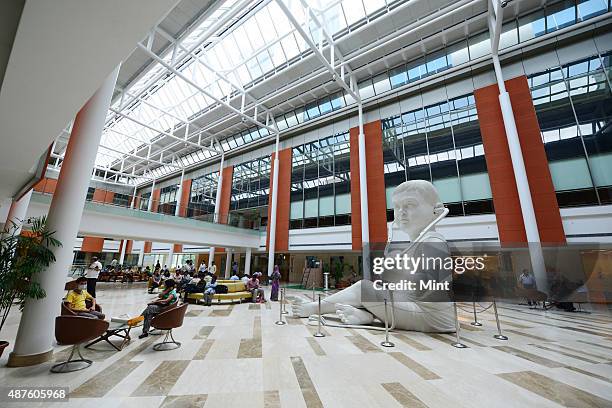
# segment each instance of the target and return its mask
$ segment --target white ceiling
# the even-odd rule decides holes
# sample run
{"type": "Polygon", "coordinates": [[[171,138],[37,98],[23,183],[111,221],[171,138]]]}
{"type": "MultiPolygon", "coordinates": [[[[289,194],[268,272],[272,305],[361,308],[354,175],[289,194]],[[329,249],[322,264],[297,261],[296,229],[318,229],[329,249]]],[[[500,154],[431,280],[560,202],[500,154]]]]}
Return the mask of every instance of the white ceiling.
{"type": "Polygon", "coordinates": [[[27,0],[17,30],[0,92],[0,199],[13,196],[32,176],[31,171],[40,157],[113,68],[130,54],[138,42],[145,37],[149,29],[160,21],[176,4],[179,0],[53,0],[27,0]]]}

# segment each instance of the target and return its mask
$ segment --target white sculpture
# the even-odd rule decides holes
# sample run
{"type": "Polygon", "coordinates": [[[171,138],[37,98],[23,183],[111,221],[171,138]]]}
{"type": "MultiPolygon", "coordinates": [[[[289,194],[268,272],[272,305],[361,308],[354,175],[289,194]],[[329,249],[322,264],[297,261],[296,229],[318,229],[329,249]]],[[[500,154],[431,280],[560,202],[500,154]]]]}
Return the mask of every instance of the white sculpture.
{"type": "MultiPolygon", "coordinates": [[[[435,256],[448,257],[450,253],[444,237],[435,231],[435,225],[449,213],[442,205],[435,187],[426,180],[411,180],[401,184],[393,191],[394,224],[411,238],[409,244],[392,243],[392,228],[389,235],[389,242],[385,251],[386,257],[393,257],[397,254],[419,257],[425,251],[435,248],[435,256]]],[[[438,302],[421,301],[423,293],[402,291],[401,293],[394,291],[393,313],[395,328],[400,329],[427,332],[455,332],[454,309],[449,296],[448,301],[438,302]]],[[[336,313],[343,323],[349,325],[367,325],[373,323],[375,317],[384,321],[384,298],[388,296],[388,292],[374,289],[373,282],[364,279],[347,288],[324,299],[321,306],[321,314],[336,313]]],[[[318,313],[318,302],[308,302],[292,305],[293,314],[300,317],[306,317],[318,313]]],[[[398,269],[392,280],[409,279],[419,276],[419,271],[414,275],[398,269]]],[[[451,272],[437,271],[441,274],[436,277],[438,281],[445,280],[450,281],[451,272]]]]}

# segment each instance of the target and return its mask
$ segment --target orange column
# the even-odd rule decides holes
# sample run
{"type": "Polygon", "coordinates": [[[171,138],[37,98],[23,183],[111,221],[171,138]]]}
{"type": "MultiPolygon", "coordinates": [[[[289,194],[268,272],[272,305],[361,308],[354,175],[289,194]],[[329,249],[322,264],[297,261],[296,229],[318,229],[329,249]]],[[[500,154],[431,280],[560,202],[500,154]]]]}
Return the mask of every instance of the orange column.
{"type": "MultiPolygon", "coordinates": [[[[233,166],[229,166],[224,168],[223,167],[222,178],[221,193],[219,214],[220,218],[219,223],[226,224],[228,220],[231,198],[231,192],[233,176],[233,166]]],[[[215,247],[215,252],[216,254],[224,252],[224,248],[220,247],[215,247]]],[[[220,261],[215,263],[220,267],[220,261]]]]}
{"type": "MultiPolygon", "coordinates": [[[[150,198],[152,200],[151,207],[151,212],[155,212],[154,213],[158,211],[160,195],[161,195],[161,189],[157,189],[153,190],[153,191],[150,198]]],[[[151,251],[152,245],[152,241],[145,241],[144,246],[143,253],[150,253],[151,251]]]]}
{"type": "MultiPolygon", "coordinates": [[[[192,179],[188,179],[183,181],[181,188],[181,196],[179,199],[179,217],[187,217],[188,213],[188,208],[191,190],[192,179]]],[[[173,253],[181,253],[183,250],[183,246],[180,244],[173,244],[173,253]]]]}
{"type": "Polygon", "coordinates": [[[44,178],[41,180],[33,186],[34,191],[46,194],[54,194],[57,183],[57,179],[48,178],[44,178]]]}
{"type": "MultiPolygon", "coordinates": [[[[291,169],[292,171],[292,148],[288,148],[279,151],[278,193],[277,198],[276,232],[275,239],[275,252],[288,250],[289,223],[290,209],[291,169]]],[[[268,220],[270,220],[271,214],[271,206],[273,189],[272,182],[270,181],[268,213],[268,220]]],[[[270,174],[274,174],[274,167],[275,151],[271,156],[271,161],[272,165],[270,174]]],[[[269,248],[269,240],[270,230],[268,227],[266,241],[266,248],[269,248]]]]}
{"type": "MultiPolygon", "coordinates": [[[[378,243],[386,242],[387,238],[386,203],[386,195],[384,177],[384,168],[382,138],[382,127],[381,120],[364,124],[364,130],[366,149],[369,231],[370,235],[369,242],[378,243]]],[[[360,188],[358,138],[359,128],[355,127],[350,129],[350,160],[351,182],[351,212],[352,234],[352,250],[362,250],[360,188]]]]}
{"type": "MultiPolygon", "coordinates": [[[[104,239],[103,237],[93,237],[87,236],[83,238],[81,249],[82,252],[88,252],[99,253],[103,251],[104,239]]],[[[114,192],[108,191],[101,189],[95,189],[93,197],[93,201],[99,203],[112,203],[114,198],[114,192]]]]}
{"type": "Polygon", "coordinates": [[[511,101],[526,169],[541,242],[545,244],[554,244],[565,243],[566,239],[550,171],[538,121],[527,80],[524,75],[505,81],[511,101]]]}
{"type": "MultiPolygon", "coordinates": [[[[501,243],[526,243],[527,239],[507,140],[498,97],[499,93],[497,85],[492,85],[474,91],[493,200],[500,239],[501,243]]],[[[511,101],[525,165],[541,241],[543,243],[565,243],[565,237],[560,214],[536,115],[526,77],[521,76],[505,82],[511,101]]]]}

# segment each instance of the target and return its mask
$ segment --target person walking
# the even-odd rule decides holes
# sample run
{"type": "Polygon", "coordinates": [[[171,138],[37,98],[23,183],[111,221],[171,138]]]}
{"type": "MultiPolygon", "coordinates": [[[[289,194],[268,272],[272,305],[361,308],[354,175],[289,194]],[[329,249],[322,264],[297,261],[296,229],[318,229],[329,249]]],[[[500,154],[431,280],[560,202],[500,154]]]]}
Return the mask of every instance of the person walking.
{"type": "Polygon", "coordinates": [[[92,257],[92,262],[86,272],[87,284],[87,292],[94,298],[96,298],[96,285],[100,271],[102,270],[102,264],[99,262],[97,257],[92,257]]]}

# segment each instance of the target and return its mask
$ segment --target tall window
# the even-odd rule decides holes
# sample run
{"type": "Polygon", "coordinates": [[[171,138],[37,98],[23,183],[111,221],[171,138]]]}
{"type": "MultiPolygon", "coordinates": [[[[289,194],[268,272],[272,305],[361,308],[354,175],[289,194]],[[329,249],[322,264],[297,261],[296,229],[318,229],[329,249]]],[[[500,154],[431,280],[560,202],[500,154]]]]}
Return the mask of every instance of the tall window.
{"type": "Polygon", "coordinates": [[[293,148],[292,157],[290,228],[295,229],[333,226],[350,224],[351,203],[350,192],[350,159],[349,132],[344,132],[324,138],[293,148]]]}
{"type": "Polygon", "coordinates": [[[145,192],[147,193],[142,193],[141,196],[139,203],[139,209],[145,211],[148,209],[148,205],[151,198],[151,192],[145,192]]]}
{"type": "MultiPolygon", "coordinates": [[[[245,217],[263,218],[267,216],[267,210],[269,194],[271,163],[270,156],[266,155],[257,159],[234,166],[232,184],[230,207],[232,213],[238,213],[245,217]]],[[[261,220],[264,225],[266,220],[261,220]]]]}
{"type": "Polygon", "coordinates": [[[574,62],[533,75],[528,79],[539,123],[559,206],[564,207],[586,205],[608,204],[612,202],[612,97],[610,83],[612,68],[612,52],[602,57],[598,56],[574,62]]]}
{"type": "Polygon", "coordinates": [[[173,185],[162,188],[160,192],[160,196],[158,208],[158,213],[162,213],[171,215],[175,214],[177,203],[178,198],[177,196],[179,188],[179,184],[173,185]]]}
{"type": "Polygon", "coordinates": [[[396,186],[407,180],[428,180],[435,186],[451,216],[489,213],[493,212],[492,198],[475,104],[474,97],[470,94],[413,110],[383,120],[383,156],[388,210],[387,215],[388,221],[393,219],[392,193],[396,186]]]}
{"type": "Polygon", "coordinates": [[[126,194],[116,193],[115,193],[113,197],[113,204],[119,206],[125,207],[129,207],[130,201],[130,196],[126,194]]]}
{"type": "Polygon", "coordinates": [[[206,215],[210,214],[214,214],[217,192],[219,177],[219,173],[218,171],[197,178],[192,180],[190,196],[190,204],[186,215],[191,218],[206,218],[206,215]]]}

